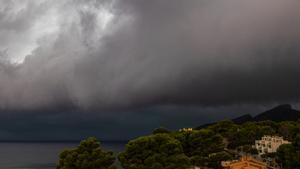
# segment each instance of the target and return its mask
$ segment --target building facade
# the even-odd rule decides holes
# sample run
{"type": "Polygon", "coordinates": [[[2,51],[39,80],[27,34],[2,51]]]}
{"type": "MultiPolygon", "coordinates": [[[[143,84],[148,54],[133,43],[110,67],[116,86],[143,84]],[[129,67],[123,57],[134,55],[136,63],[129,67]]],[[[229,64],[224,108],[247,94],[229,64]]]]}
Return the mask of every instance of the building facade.
{"type": "Polygon", "coordinates": [[[267,169],[267,164],[263,162],[257,160],[249,156],[245,156],[240,159],[241,160],[226,161],[222,161],[222,163],[221,164],[224,169],[267,169]]]}
{"type": "Polygon", "coordinates": [[[279,147],[280,145],[285,144],[290,144],[290,142],[283,139],[283,137],[275,136],[263,136],[261,140],[256,140],[255,143],[255,147],[258,151],[258,154],[261,155],[268,153],[275,153],[279,147]]]}
{"type": "Polygon", "coordinates": [[[184,129],[179,129],[180,132],[192,132],[193,130],[193,128],[182,128],[184,129]]]}

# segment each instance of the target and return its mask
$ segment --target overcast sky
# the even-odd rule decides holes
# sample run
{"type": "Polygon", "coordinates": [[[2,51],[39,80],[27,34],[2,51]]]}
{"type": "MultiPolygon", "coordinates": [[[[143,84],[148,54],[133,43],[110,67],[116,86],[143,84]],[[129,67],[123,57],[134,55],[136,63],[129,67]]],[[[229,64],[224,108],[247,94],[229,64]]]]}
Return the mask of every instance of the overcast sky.
{"type": "Polygon", "coordinates": [[[86,0],[0,0],[0,139],[77,139],[92,135],[105,139],[125,139],[148,133],[155,127],[163,126],[173,129],[184,127],[192,127],[205,123],[226,118],[231,118],[247,113],[256,114],[278,104],[289,103],[299,106],[300,92],[300,0],[294,0],[187,0],[86,0]]]}

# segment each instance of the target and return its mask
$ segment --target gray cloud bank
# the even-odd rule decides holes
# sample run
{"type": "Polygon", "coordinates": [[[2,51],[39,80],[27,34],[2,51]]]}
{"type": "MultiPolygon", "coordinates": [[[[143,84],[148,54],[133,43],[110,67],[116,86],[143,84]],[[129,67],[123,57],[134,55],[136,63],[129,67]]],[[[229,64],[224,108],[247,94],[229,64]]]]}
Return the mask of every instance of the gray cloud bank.
{"type": "Polygon", "coordinates": [[[45,110],[62,111],[78,110],[83,111],[104,111],[127,110],[144,107],[175,104],[182,105],[217,106],[240,104],[261,104],[279,102],[298,102],[300,94],[300,56],[300,0],[248,0],[244,1],[236,0],[191,0],[187,1],[177,0],[168,1],[156,0],[128,0],[100,1],[94,0],[38,1],[10,1],[0,0],[0,109],[7,111],[41,111],[45,110]]]}

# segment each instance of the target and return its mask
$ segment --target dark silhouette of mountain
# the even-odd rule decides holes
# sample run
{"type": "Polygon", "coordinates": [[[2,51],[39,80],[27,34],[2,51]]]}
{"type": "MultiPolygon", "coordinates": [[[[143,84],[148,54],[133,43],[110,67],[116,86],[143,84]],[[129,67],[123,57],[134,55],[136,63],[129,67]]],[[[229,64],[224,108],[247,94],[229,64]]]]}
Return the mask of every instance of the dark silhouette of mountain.
{"type": "Polygon", "coordinates": [[[270,120],[278,122],[283,121],[295,121],[299,119],[300,119],[300,111],[293,109],[291,105],[287,104],[283,104],[285,105],[280,105],[272,109],[259,114],[258,115],[254,117],[254,121],[259,121],[270,120]]]}
{"type": "Polygon", "coordinates": [[[246,122],[253,121],[253,117],[249,114],[244,115],[233,119],[232,120],[233,122],[237,124],[242,124],[246,122]]]}
{"type": "MultiPolygon", "coordinates": [[[[237,124],[241,124],[251,121],[253,121],[253,117],[249,114],[245,114],[245,115],[237,117],[237,118],[232,119],[230,120],[237,124]]],[[[216,124],[218,122],[213,122],[215,123],[207,123],[199,126],[194,129],[200,129],[205,128],[212,125],[216,124]]]]}
{"type": "MultiPolygon", "coordinates": [[[[268,120],[277,122],[286,121],[298,121],[296,120],[300,119],[300,111],[293,109],[291,105],[287,104],[283,104],[261,113],[253,117],[249,114],[246,114],[242,116],[232,119],[231,119],[234,123],[239,124],[241,124],[252,121],[264,121],[268,120]]],[[[211,125],[216,124],[216,122],[214,123],[210,123],[206,124],[196,127],[196,129],[206,128],[207,127],[211,125]]]]}
{"type": "Polygon", "coordinates": [[[213,122],[215,123],[208,123],[195,127],[194,129],[198,130],[208,127],[217,123],[218,122],[213,122]]]}

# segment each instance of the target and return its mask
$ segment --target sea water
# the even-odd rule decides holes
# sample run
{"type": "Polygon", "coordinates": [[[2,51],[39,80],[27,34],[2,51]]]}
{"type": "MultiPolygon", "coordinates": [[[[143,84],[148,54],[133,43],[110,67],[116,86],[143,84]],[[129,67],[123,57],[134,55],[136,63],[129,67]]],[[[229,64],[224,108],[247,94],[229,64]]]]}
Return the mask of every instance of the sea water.
{"type": "MultiPolygon", "coordinates": [[[[78,145],[78,142],[6,142],[4,143],[0,143],[0,169],[55,169],[56,163],[58,159],[59,153],[65,149],[74,147],[78,145]]],[[[112,151],[117,154],[123,150],[125,142],[119,142],[113,141],[115,142],[103,142],[102,147],[106,150],[112,151]]]]}

